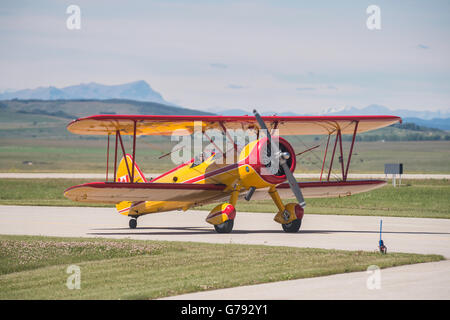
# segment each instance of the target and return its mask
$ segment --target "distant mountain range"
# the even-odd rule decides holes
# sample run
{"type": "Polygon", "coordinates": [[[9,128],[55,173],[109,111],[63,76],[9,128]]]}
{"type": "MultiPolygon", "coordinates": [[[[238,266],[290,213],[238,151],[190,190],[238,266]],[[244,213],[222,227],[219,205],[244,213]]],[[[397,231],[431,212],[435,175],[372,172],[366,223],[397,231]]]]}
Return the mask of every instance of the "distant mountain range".
{"type": "Polygon", "coordinates": [[[20,115],[29,114],[51,116],[63,118],[72,119],[98,114],[117,114],[140,115],[211,115],[213,114],[197,110],[178,107],[159,103],[120,99],[109,99],[101,100],[93,99],[51,100],[30,99],[24,100],[17,100],[13,99],[0,101],[0,112],[8,112],[10,117],[17,117],[20,115]]]}
{"type": "MultiPolygon", "coordinates": [[[[230,109],[224,110],[217,112],[217,110],[214,111],[215,112],[220,115],[225,116],[238,116],[247,115],[252,116],[253,114],[253,110],[254,109],[250,108],[248,110],[238,109],[230,109]]],[[[270,111],[266,112],[260,112],[261,115],[266,116],[271,116],[275,115],[282,116],[297,116],[301,115],[296,113],[290,112],[284,112],[278,113],[274,111],[270,111]]],[[[210,110],[210,112],[213,112],[213,110],[210,110]]]]}
{"type": "Polygon", "coordinates": [[[353,107],[337,108],[330,108],[323,111],[318,114],[325,115],[389,115],[394,115],[399,116],[403,118],[419,118],[425,120],[429,120],[439,118],[450,118],[450,112],[432,111],[419,111],[404,109],[400,109],[392,110],[384,106],[375,104],[372,104],[360,109],[353,107]]]}
{"type": "Polygon", "coordinates": [[[361,109],[353,107],[349,107],[336,110],[337,109],[328,109],[320,114],[333,115],[393,115],[400,116],[404,123],[414,123],[418,125],[430,128],[434,128],[444,130],[450,130],[450,112],[432,111],[419,111],[403,109],[392,110],[384,106],[373,104],[361,109]]]}
{"type": "MultiPolygon", "coordinates": [[[[37,100],[56,101],[75,100],[79,101],[90,100],[90,105],[94,104],[94,100],[108,101],[110,105],[114,105],[121,104],[125,100],[127,105],[132,105],[132,100],[139,102],[155,103],[168,106],[179,107],[167,101],[144,80],[137,81],[118,85],[107,85],[99,84],[94,82],[58,88],[51,86],[0,93],[0,100],[11,100],[15,99],[24,100],[37,100]],[[115,102],[112,100],[121,100],[115,102]]],[[[384,106],[375,104],[372,104],[360,109],[354,107],[334,108],[330,108],[314,114],[302,114],[305,115],[396,115],[402,117],[405,122],[412,122],[418,125],[445,130],[450,130],[450,111],[445,112],[439,111],[419,111],[404,109],[392,110],[384,106]]],[[[219,112],[215,109],[209,112],[224,115],[251,115],[252,111],[250,107],[248,110],[236,109],[230,109],[219,112]]],[[[145,108],[146,112],[159,110],[164,114],[178,111],[172,110],[164,110],[164,106],[152,107],[140,107],[132,112],[141,113],[145,108]]],[[[261,114],[268,115],[290,116],[303,115],[293,112],[282,112],[268,111],[261,114]]],[[[39,107],[32,110],[42,110],[46,109],[46,112],[57,112],[59,108],[54,105],[49,108],[44,108],[42,104],[39,107]]],[[[60,110],[70,115],[75,115],[74,110],[60,110]]],[[[208,114],[203,112],[199,112],[195,114],[208,114]]],[[[109,110],[103,106],[104,111],[109,110]]],[[[127,108],[116,108],[122,110],[127,108]]],[[[31,110],[28,107],[23,109],[31,110]]],[[[115,110],[112,112],[117,112],[120,110],[115,110]]],[[[193,109],[187,112],[193,112],[193,109]]]]}
{"type": "Polygon", "coordinates": [[[153,102],[169,105],[174,105],[165,100],[160,93],[152,89],[146,81],[141,80],[139,81],[117,85],[105,85],[92,82],[91,83],[75,85],[62,88],[57,88],[52,86],[48,87],[41,87],[34,89],[27,89],[16,91],[9,91],[0,94],[0,100],[6,100],[19,99],[24,100],[28,99],[41,100],[78,100],[83,99],[90,100],[95,99],[99,100],[114,99],[134,100],[138,101],[153,102]]]}
{"type": "MultiPolygon", "coordinates": [[[[261,112],[262,115],[294,116],[333,115],[393,115],[402,117],[403,122],[408,122],[417,124],[417,125],[449,131],[450,129],[450,112],[432,111],[419,111],[403,109],[393,110],[381,105],[372,104],[364,108],[359,109],[354,107],[349,107],[337,109],[333,108],[327,109],[319,113],[313,114],[300,114],[292,112],[281,112],[281,113],[273,111],[261,112]]],[[[246,115],[252,115],[251,110],[233,109],[228,109],[217,113],[221,115],[231,116],[246,115]]]]}
{"type": "MultiPolygon", "coordinates": [[[[333,108],[326,109],[318,113],[301,114],[292,112],[284,112],[268,111],[260,113],[263,115],[295,116],[305,115],[395,115],[404,118],[418,118],[424,120],[429,120],[439,118],[441,119],[446,118],[450,118],[450,112],[432,111],[419,111],[403,109],[393,110],[381,105],[373,104],[360,109],[355,107],[333,108]]],[[[217,112],[222,115],[226,115],[230,116],[235,115],[242,115],[251,114],[252,110],[234,109],[229,109],[217,112]]]]}

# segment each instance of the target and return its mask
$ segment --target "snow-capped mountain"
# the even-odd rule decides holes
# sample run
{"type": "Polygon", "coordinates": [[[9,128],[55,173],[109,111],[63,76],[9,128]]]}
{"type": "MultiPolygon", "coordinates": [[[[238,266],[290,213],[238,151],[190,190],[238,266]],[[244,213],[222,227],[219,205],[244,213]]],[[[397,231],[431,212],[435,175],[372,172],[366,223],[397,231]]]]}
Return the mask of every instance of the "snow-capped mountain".
{"type": "Polygon", "coordinates": [[[403,118],[418,118],[426,120],[429,120],[437,118],[450,118],[450,111],[420,111],[404,109],[400,109],[392,110],[384,106],[375,104],[371,104],[366,107],[362,108],[351,107],[335,108],[330,108],[326,109],[319,113],[321,115],[394,115],[399,116],[403,118]]]}

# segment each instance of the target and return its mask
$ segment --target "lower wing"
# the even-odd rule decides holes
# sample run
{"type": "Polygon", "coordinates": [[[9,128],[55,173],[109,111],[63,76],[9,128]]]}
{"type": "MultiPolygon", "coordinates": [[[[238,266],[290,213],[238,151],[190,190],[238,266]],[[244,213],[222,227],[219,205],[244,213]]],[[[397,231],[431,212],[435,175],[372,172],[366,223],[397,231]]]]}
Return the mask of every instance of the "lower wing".
{"type": "Polygon", "coordinates": [[[204,184],[172,183],[131,183],[99,182],[94,182],[71,187],[65,190],[64,196],[74,201],[96,203],[108,203],[115,204],[124,201],[136,202],[139,201],[170,201],[187,202],[199,204],[223,197],[228,194],[224,191],[226,185],[204,184]]]}
{"type": "MultiPolygon", "coordinates": [[[[229,196],[229,192],[225,192],[226,185],[204,184],[176,183],[125,183],[103,182],[95,182],[75,186],[68,188],[64,193],[65,197],[77,202],[107,203],[116,204],[123,201],[135,202],[142,201],[165,201],[186,202],[198,205],[223,199],[229,196]]],[[[352,180],[350,181],[341,181],[325,182],[327,181],[299,182],[298,184],[305,198],[341,197],[369,191],[379,188],[385,185],[387,181],[379,180],[352,180]]],[[[276,187],[280,196],[286,199],[295,198],[295,196],[290,188],[288,183],[282,183],[276,187]]],[[[258,200],[271,199],[267,188],[262,189],[257,189],[253,195],[251,200],[258,200]]],[[[242,198],[247,193],[241,193],[242,198]]]]}
{"type": "MultiPolygon", "coordinates": [[[[379,188],[386,185],[386,181],[380,180],[353,180],[349,181],[323,181],[301,182],[297,183],[300,187],[305,198],[316,198],[337,197],[341,197],[369,191],[379,188]]],[[[295,196],[290,188],[288,183],[282,183],[276,187],[277,190],[281,198],[288,199],[293,199],[295,196]]],[[[271,199],[267,189],[257,189],[251,199],[254,200],[258,200],[271,199]]]]}

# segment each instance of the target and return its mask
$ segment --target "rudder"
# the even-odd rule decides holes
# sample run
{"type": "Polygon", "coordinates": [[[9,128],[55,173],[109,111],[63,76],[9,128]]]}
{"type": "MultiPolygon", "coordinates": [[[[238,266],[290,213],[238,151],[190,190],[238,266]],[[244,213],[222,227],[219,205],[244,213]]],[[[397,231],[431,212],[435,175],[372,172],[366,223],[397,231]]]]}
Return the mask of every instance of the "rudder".
{"type": "MultiPolygon", "coordinates": [[[[126,157],[122,158],[119,164],[116,175],[116,182],[131,182],[131,178],[128,172],[129,169],[131,175],[132,173],[132,168],[133,160],[131,155],[127,154],[126,157]],[[127,162],[128,163],[128,170],[127,168],[127,162]]],[[[116,203],[116,208],[119,213],[123,215],[129,215],[130,209],[141,203],[134,203],[127,201],[123,201],[117,204],[116,203]]],[[[144,175],[136,163],[135,162],[134,178],[134,182],[141,183],[147,182],[144,175]]]]}
{"type": "MultiPolygon", "coordinates": [[[[130,174],[133,174],[132,172],[132,168],[133,160],[131,155],[127,154],[126,157],[123,157],[120,162],[117,171],[116,178],[116,182],[131,182],[131,179],[130,174]],[[127,166],[127,162],[128,164],[128,169],[127,166]]],[[[135,164],[134,169],[134,181],[132,182],[142,183],[147,182],[144,175],[136,163],[135,164]]]]}

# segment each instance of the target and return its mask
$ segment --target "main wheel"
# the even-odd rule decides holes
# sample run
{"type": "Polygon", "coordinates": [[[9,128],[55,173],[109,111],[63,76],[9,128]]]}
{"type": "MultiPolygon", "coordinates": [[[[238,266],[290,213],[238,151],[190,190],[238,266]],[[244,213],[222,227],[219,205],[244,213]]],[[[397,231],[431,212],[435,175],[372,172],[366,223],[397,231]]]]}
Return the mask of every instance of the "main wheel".
{"type": "Polygon", "coordinates": [[[228,220],[223,223],[218,225],[214,225],[216,232],[221,233],[229,233],[232,231],[234,223],[234,221],[235,220],[232,219],[228,220]]]}
{"type": "Polygon", "coordinates": [[[285,232],[290,233],[295,233],[299,231],[301,224],[302,220],[300,219],[296,219],[291,222],[287,224],[282,224],[282,227],[285,232]]]}
{"type": "Polygon", "coordinates": [[[131,218],[133,219],[130,219],[129,223],[129,227],[132,229],[135,229],[137,226],[137,219],[135,218],[131,218]]]}

